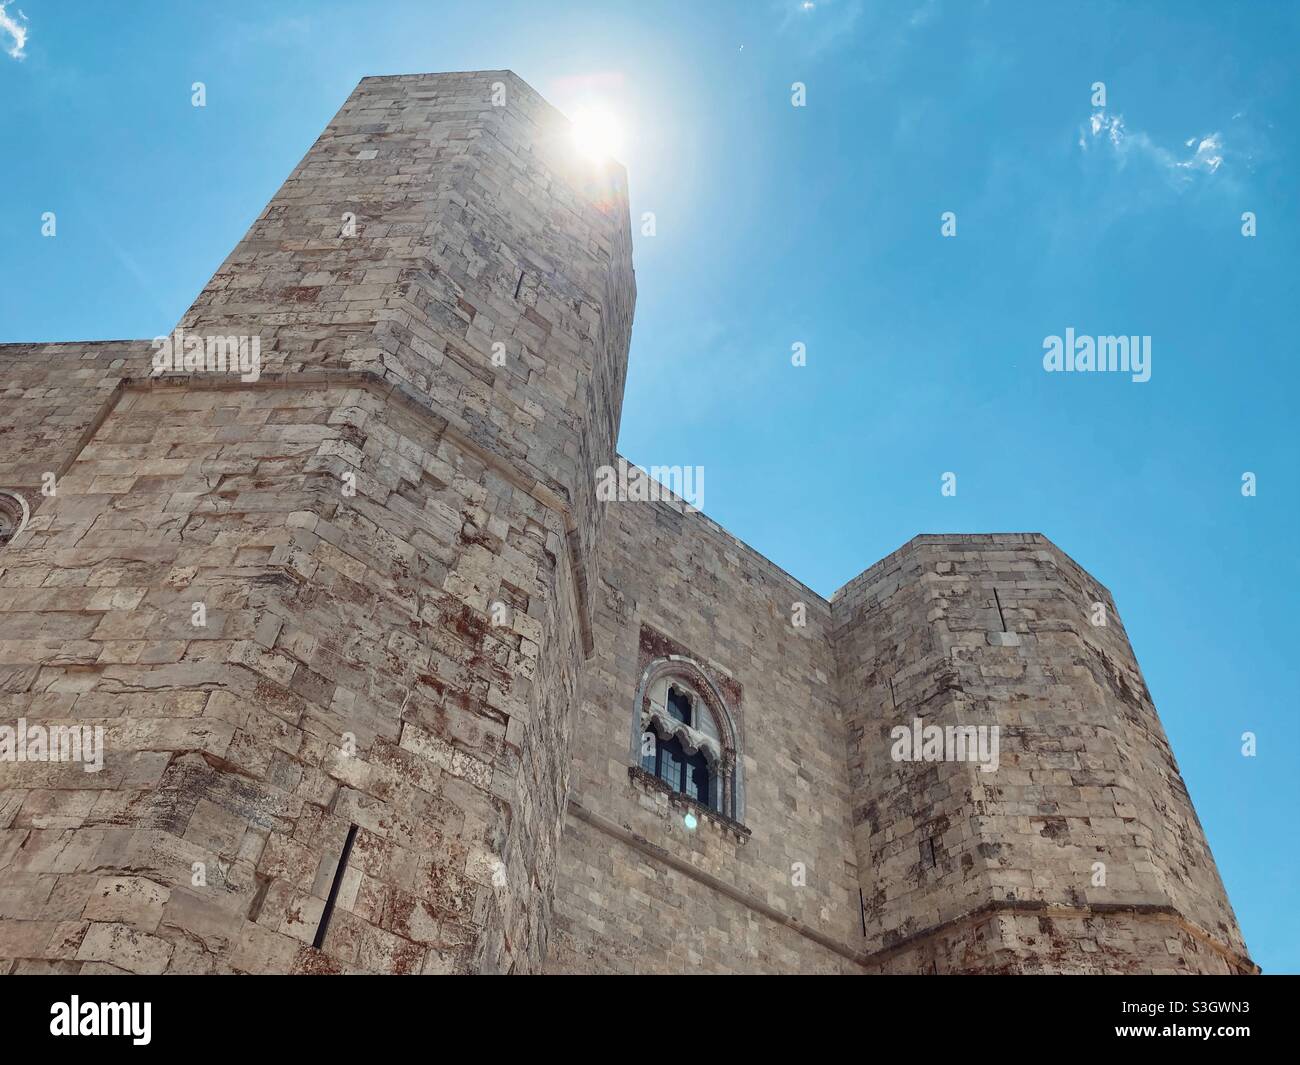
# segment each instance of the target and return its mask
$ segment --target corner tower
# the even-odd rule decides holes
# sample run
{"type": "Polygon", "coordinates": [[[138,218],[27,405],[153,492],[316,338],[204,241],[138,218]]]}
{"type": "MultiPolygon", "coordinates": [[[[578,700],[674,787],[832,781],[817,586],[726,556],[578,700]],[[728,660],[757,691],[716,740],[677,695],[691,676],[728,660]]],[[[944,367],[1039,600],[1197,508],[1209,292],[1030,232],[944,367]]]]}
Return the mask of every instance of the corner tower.
{"type": "Polygon", "coordinates": [[[1037,534],[920,536],[843,587],[833,599],[841,704],[849,735],[854,844],[864,900],[870,972],[1254,972],[1208,847],[1110,594],[1054,545],[1037,534]],[[998,727],[997,769],[987,773],[973,760],[895,760],[894,727],[912,728],[930,726],[998,727]]]}
{"type": "MultiPolygon", "coordinates": [[[[104,727],[104,771],[54,763],[0,766],[1,868],[11,903],[0,925],[0,953],[19,971],[534,971],[541,961],[568,775],[569,719],[591,643],[590,590],[599,518],[590,470],[613,459],[634,299],[624,174],[614,165],[592,167],[569,150],[566,121],[509,71],[365,78],[181,320],[174,346],[185,358],[155,376],[149,345],[134,345],[83,384],[49,377],[72,407],[94,403],[97,414],[52,462],[58,485],[0,559],[0,640],[5,718],[104,727]],[[256,345],[261,363],[253,375],[214,368],[213,343],[256,345]]],[[[23,393],[3,398],[15,420],[32,411],[23,393]]]]}

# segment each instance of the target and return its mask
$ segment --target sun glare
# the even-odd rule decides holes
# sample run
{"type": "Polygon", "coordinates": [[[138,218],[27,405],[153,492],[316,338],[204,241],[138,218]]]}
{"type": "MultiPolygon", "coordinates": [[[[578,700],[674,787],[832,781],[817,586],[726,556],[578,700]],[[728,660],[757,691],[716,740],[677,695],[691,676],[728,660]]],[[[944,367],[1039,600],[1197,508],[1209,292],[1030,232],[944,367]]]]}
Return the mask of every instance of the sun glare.
{"type": "Polygon", "coordinates": [[[605,108],[592,106],[583,108],[576,112],[572,121],[572,135],[575,148],[584,157],[593,161],[601,162],[621,154],[623,146],[623,129],[617,118],[605,108]]]}

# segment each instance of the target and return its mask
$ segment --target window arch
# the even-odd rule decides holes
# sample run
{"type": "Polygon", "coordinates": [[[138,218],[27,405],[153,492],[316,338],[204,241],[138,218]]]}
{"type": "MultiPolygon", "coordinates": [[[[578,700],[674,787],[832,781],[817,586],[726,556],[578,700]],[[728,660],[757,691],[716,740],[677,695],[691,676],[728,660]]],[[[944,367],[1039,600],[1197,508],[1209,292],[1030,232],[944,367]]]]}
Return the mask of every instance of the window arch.
{"type": "Polygon", "coordinates": [[[632,726],[632,762],[680,794],[739,823],[743,815],[743,786],[735,725],[718,688],[696,662],[682,656],[672,655],[652,661],[642,675],[634,707],[632,726]]]}
{"type": "Polygon", "coordinates": [[[0,546],[4,546],[25,527],[29,517],[29,508],[24,498],[18,494],[0,489],[0,546]]]}

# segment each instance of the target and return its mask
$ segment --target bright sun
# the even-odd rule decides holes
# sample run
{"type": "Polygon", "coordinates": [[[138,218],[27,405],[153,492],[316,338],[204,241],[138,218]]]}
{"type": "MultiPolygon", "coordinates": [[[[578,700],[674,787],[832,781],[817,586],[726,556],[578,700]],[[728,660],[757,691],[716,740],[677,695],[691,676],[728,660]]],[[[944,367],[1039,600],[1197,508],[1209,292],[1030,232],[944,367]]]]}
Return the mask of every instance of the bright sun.
{"type": "Polygon", "coordinates": [[[608,109],[591,105],[576,112],[572,121],[572,134],[575,147],[580,154],[591,160],[600,162],[619,155],[623,147],[623,129],[617,118],[608,109]]]}

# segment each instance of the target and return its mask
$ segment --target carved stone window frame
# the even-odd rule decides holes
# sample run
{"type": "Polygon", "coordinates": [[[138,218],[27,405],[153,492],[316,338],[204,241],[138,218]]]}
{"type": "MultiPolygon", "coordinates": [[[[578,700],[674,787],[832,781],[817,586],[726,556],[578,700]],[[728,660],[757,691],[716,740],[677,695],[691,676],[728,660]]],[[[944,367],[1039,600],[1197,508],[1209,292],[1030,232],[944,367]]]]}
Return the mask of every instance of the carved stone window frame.
{"type": "Polygon", "coordinates": [[[23,531],[30,518],[30,509],[24,497],[11,490],[0,488],[0,547],[5,546],[19,533],[23,531]]]}
{"type": "Polygon", "coordinates": [[[701,711],[710,714],[717,731],[718,753],[709,759],[715,766],[718,799],[715,809],[732,822],[743,824],[745,804],[745,786],[738,729],[721,689],[700,664],[688,656],[669,654],[651,660],[644,670],[639,681],[632,709],[628,753],[631,767],[640,767],[642,742],[646,716],[651,714],[651,691],[660,680],[667,679],[670,687],[677,680],[692,696],[693,732],[700,733],[698,715],[701,711]]]}

